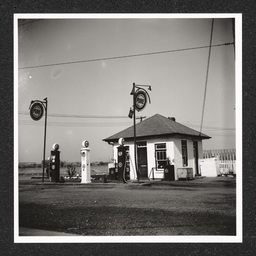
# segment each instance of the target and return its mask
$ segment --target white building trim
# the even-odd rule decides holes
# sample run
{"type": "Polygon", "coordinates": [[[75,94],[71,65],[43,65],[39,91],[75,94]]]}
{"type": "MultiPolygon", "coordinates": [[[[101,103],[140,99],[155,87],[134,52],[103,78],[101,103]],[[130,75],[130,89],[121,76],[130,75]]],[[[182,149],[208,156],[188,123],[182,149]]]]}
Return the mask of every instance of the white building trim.
{"type": "MultiPolygon", "coordinates": [[[[193,176],[195,176],[196,165],[194,155],[193,142],[194,140],[184,138],[178,138],[166,137],[164,138],[153,138],[145,140],[141,140],[137,139],[137,143],[142,141],[146,141],[147,145],[147,170],[148,176],[151,180],[154,176],[154,179],[164,179],[164,169],[160,169],[156,170],[155,147],[156,144],[162,143],[166,143],[166,154],[170,161],[170,163],[174,165],[174,169],[175,179],[176,181],[178,179],[177,168],[183,168],[182,155],[182,150],[181,141],[186,139],[187,143],[187,151],[188,163],[187,168],[193,168],[193,176]]],[[[125,141],[125,146],[129,146],[130,162],[130,180],[136,180],[137,178],[135,169],[134,152],[134,145],[133,141],[125,141]]],[[[203,157],[202,146],[202,140],[196,140],[198,143],[198,160],[203,157]]],[[[120,145],[116,142],[113,147],[114,153],[114,157],[116,163],[117,161],[117,147],[120,145]]],[[[138,156],[137,161],[138,163],[138,156]]]]}

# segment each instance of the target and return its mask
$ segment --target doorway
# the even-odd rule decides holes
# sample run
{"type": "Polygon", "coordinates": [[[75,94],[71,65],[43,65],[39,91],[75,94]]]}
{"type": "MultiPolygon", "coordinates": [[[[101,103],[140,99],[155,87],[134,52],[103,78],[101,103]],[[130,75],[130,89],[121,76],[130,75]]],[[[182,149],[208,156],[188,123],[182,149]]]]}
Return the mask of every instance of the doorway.
{"type": "Polygon", "coordinates": [[[147,158],[147,147],[146,142],[138,142],[137,145],[138,164],[138,169],[140,177],[141,178],[148,178],[147,158]]]}
{"type": "Polygon", "coordinates": [[[194,141],[193,144],[194,159],[195,163],[195,175],[199,176],[200,175],[198,165],[198,142],[196,141],[194,141]]]}

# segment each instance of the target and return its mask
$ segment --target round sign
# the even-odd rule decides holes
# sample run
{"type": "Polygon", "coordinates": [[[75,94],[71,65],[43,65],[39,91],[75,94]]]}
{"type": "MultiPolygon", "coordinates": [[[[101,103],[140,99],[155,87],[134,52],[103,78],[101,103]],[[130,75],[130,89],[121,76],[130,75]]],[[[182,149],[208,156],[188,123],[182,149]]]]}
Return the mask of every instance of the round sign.
{"type": "Polygon", "coordinates": [[[123,138],[119,138],[118,143],[120,145],[124,145],[124,139],[123,138]]]}
{"type": "Polygon", "coordinates": [[[31,118],[35,121],[37,121],[41,119],[44,113],[44,108],[42,104],[38,102],[37,102],[33,104],[30,110],[30,114],[31,118]]]}
{"type": "Polygon", "coordinates": [[[82,146],[87,148],[89,145],[89,141],[85,140],[82,142],[82,146]]]}
{"type": "Polygon", "coordinates": [[[52,148],[55,150],[58,150],[59,148],[59,144],[55,143],[54,143],[52,148]]]}
{"type": "Polygon", "coordinates": [[[147,101],[147,97],[146,93],[142,90],[141,90],[137,92],[135,96],[135,107],[137,111],[141,111],[146,105],[147,101]]]}

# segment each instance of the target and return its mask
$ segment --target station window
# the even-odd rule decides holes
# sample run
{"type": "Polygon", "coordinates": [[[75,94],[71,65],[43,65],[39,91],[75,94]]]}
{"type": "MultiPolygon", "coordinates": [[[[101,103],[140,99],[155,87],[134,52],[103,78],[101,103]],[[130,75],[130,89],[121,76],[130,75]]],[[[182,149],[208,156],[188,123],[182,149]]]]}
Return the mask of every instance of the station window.
{"type": "Polygon", "coordinates": [[[139,148],[143,147],[147,147],[147,142],[145,141],[139,141],[141,142],[137,142],[137,147],[139,148]]]}
{"type": "Polygon", "coordinates": [[[186,140],[182,140],[181,142],[182,150],[182,157],[183,167],[189,166],[188,165],[187,150],[187,142],[186,140]]]}
{"type": "Polygon", "coordinates": [[[162,169],[161,170],[165,168],[167,164],[167,156],[166,143],[162,143],[158,144],[155,144],[155,152],[156,166],[156,170],[162,169]]]}

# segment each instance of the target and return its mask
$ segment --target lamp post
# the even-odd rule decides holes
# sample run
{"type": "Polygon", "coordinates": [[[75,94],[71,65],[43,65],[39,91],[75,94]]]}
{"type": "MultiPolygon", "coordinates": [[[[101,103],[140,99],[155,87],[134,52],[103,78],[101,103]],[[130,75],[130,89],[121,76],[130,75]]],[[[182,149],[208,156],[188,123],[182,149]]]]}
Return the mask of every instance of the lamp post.
{"type": "Polygon", "coordinates": [[[47,118],[47,111],[48,101],[46,97],[44,100],[44,101],[37,100],[31,101],[31,103],[29,107],[30,111],[30,115],[33,120],[36,121],[40,120],[42,117],[45,110],[45,121],[44,138],[44,143],[43,160],[43,165],[42,178],[42,182],[44,182],[44,176],[45,160],[45,156],[46,140],[46,136],[47,118]]]}
{"type": "Polygon", "coordinates": [[[134,161],[137,178],[137,179],[139,183],[140,173],[138,172],[137,163],[137,156],[136,137],[136,110],[139,111],[141,111],[146,105],[148,99],[150,104],[151,102],[150,97],[147,91],[141,87],[147,87],[147,89],[151,91],[151,86],[149,85],[140,85],[133,83],[133,87],[131,92],[130,95],[133,95],[133,110],[130,110],[129,116],[131,119],[133,114],[134,135],[134,161]]]}

